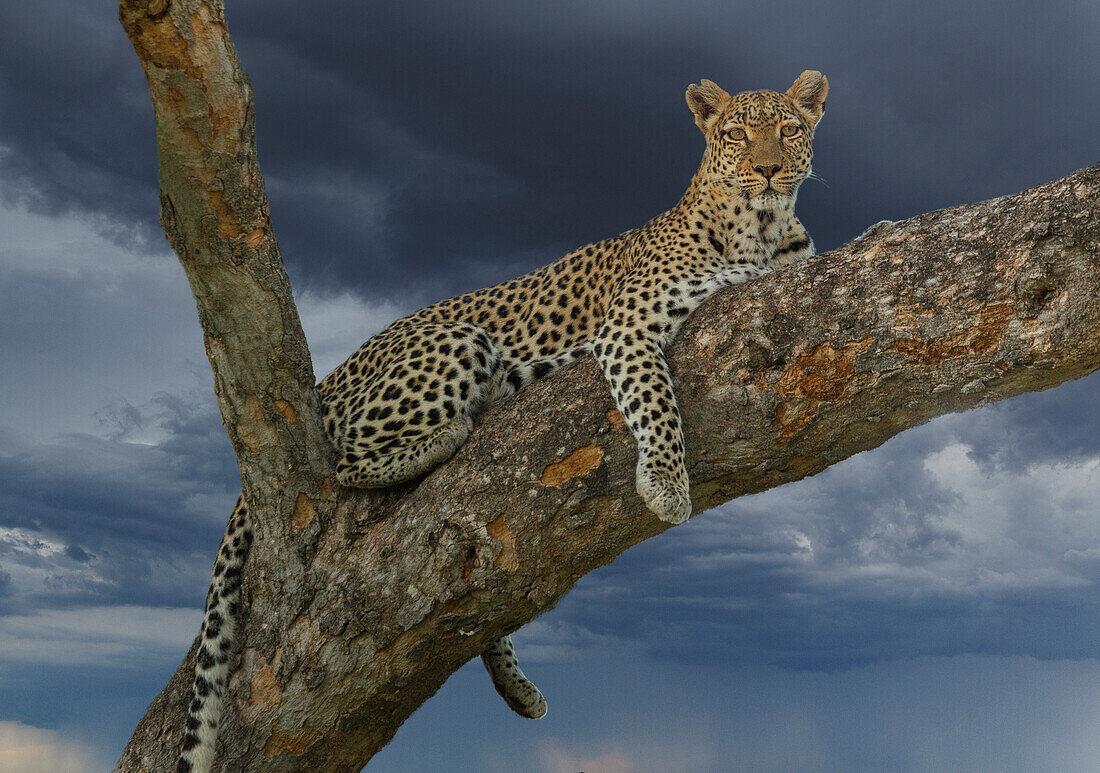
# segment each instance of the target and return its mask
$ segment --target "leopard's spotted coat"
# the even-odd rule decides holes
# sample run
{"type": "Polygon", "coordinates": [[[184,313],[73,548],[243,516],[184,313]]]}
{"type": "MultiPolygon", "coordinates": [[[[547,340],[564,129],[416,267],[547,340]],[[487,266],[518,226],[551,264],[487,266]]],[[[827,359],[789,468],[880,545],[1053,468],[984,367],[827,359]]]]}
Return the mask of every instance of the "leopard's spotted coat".
{"type": "MultiPolygon", "coordinates": [[[[819,72],[807,71],[784,93],[757,90],[731,96],[709,80],[689,87],[685,97],[707,142],[702,162],[686,193],[674,207],[635,230],[578,249],[550,265],[502,284],[439,302],[397,321],[365,343],[318,385],[325,426],[338,451],[337,478],[346,486],[382,487],[413,479],[448,459],[469,435],[475,415],[489,402],[507,397],[532,381],[591,351],[609,382],[614,401],[638,443],[636,486],[647,505],[660,519],[679,524],[692,514],[681,420],[663,351],[691,311],[718,289],[757,277],[813,253],[813,243],[793,212],[798,187],[811,171],[813,131],[822,114],[829,84],[819,72]]],[[[239,500],[219,552],[208,596],[180,771],[210,770],[238,609],[241,572],[251,538],[247,509],[239,500]]],[[[482,656],[499,692],[518,714],[540,718],[546,711],[544,698],[518,667],[509,636],[490,647],[482,656]]]]}

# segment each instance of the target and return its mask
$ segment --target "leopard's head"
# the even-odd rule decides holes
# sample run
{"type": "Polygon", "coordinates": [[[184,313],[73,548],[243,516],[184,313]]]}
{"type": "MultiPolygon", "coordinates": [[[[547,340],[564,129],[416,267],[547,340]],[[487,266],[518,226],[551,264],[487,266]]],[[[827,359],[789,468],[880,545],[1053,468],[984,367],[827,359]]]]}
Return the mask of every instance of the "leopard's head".
{"type": "Polygon", "coordinates": [[[706,137],[707,145],[699,175],[703,184],[724,187],[756,209],[769,209],[791,204],[800,184],[811,172],[813,131],[822,116],[829,83],[819,71],[804,71],[786,93],[765,90],[744,92],[731,96],[716,84],[705,79],[688,87],[686,97],[697,124],[706,137]]]}

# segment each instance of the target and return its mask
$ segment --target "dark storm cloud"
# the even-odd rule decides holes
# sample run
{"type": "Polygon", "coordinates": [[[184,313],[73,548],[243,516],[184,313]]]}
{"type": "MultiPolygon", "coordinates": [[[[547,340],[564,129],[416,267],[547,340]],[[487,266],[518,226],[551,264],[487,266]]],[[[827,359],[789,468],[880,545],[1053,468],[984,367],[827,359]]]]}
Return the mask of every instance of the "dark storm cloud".
{"type": "Polygon", "coordinates": [[[9,573],[19,573],[24,581],[9,589],[1,611],[7,614],[42,605],[145,604],[168,606],[195,606],[209,571],[209,562],[239,486],[234,458],[210,398],[187,398],[164,395],[155,398],[143,422],[158,425],[167,438],[156,446],[75,434],[54,443],[37,443],[0,430],[0,558],[9,573]]]}
{"type": "MultiPolygon", "coordinates": [[[[871,222],[1020,189],[1094,162],[1099,73],[1093,60],[1100,19],[1089,4],[980,3],[865,6],[860,3],[742,5],[643,3],[485,3],[474,5],[241,2],[228,9],[233,33],[256,90],[259,144],[284,252],[297,283],[359,287],[369,299],[409,288],[422,302],[542,264],[572,246],[630,228],[671,205],[686,187],[702,147],[681,96],[686,83],[709,76],[733,91],[761,86],[782,89],[804,68],[819,68],[831,78],[832,92],[817,142],[817,168],[830,187],[807,183],[800,210],[822,248],[849,240],[871,222]]],[[[114,19],[113,4],[57,0],[32,6],[8,4],[0,13],[0,139],[5,190],[50,211],[73,208],[103,213],[115,221],[116,234],[155,234],[155,156],[148,99],[134,55],[114,19]]]]}
{"type": "Polygon", "coordinates": [[[54,213],[74,210],[104,215],[114,223],[103,225],[124,241],[157,235],[156,154],[151,107],[141,70],[117,20],[117,4],[104,1],[90,3],[67,0],[47,0],[35,4],[4,3],[0,14],[0,195],[31,204],[40,211],[54,213]]]}

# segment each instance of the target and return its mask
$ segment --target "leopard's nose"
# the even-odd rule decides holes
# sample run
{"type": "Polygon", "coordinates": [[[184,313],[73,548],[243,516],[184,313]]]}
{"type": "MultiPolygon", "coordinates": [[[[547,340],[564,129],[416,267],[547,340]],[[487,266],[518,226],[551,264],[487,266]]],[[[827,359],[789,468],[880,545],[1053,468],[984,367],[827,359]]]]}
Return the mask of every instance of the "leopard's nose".
{"type": "Polygon", "coordinates": [[[780,164],[757,164],[752,167],[753,169],[766,178],[770,180],[773,175],[780,169],[780,164]]]}

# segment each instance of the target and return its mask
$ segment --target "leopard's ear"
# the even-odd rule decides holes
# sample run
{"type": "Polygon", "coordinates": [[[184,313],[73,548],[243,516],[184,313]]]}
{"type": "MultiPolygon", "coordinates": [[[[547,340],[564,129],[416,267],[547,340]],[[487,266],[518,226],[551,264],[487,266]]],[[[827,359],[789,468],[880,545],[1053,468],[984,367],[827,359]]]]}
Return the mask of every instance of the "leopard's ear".
{"type": "Polygon", "coordinates": [[[685,95],[688,104],[693,113],[695,122],[705,134],[729,101],[730,95],[715,83],[706,79],[701,79],[700,84],[690,84],[685,95]]]}
{"type": "Polygon", "coordinates": [[[787,94],[810,120],[811,129],[817,124],[823,114],[825,101],[828,93],[828,80],[821,72],[814,70],[808,70],[803,72],[789,89],[787,94]]]}

